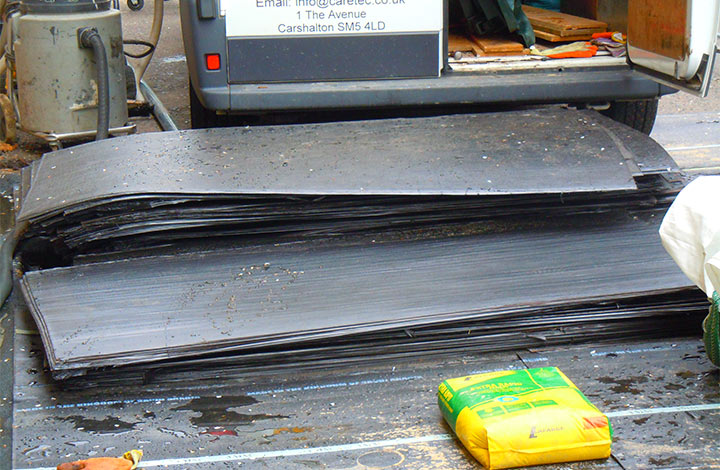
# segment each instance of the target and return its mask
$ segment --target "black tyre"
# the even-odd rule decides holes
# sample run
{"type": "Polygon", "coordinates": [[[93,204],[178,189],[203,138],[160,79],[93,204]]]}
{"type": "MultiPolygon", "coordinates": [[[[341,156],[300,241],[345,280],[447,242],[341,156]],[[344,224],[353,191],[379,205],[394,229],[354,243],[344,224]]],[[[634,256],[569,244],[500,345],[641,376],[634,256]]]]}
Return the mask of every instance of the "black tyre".
{"type": "Polygon", "coordinates": [[[609,109],[602,111],[603,114],[617,121],[625,124],[637,130],[649,135],[653,127],[657,115],[658,107],[658,99],[645,100],[623,101],[612,102],[609,109]]]}
{"type": "Polygon", "coordinates": [[[144,0],[127,0],[127,5],[130,10],[135,11],[139,11],[143,9],[144,5],[144,0]]]}
{"type": "Polygon", "coordinates": [[[213,110],[208,109],[203,106],[191,84],[189,84],[191,123],[191,127],[195,129],[200,129],[216,127],[223,127],[229,125],[228,122],[227,116],[223,115],[219,115],[213,110]]]}
{"type": "Polygon", "coordinates": [[[128,64],[126,59],[125,68],[126,94],[127,100],[135,100],[137,96],[137,88],[135,74],[134,70],[131,65],[128,64]]]}

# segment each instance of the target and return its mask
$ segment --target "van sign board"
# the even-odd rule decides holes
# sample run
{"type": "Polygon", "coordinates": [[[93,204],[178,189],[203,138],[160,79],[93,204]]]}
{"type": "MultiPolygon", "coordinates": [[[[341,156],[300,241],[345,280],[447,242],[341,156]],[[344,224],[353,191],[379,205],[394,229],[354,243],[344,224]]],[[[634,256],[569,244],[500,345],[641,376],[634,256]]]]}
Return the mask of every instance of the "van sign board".
{"type": "Polygon", "coordinates": [[[443,31],[443,0],[222,0],[220,13],[226,16],[226,37],[277,37],[359,35],[432,32],[443,31]]]}

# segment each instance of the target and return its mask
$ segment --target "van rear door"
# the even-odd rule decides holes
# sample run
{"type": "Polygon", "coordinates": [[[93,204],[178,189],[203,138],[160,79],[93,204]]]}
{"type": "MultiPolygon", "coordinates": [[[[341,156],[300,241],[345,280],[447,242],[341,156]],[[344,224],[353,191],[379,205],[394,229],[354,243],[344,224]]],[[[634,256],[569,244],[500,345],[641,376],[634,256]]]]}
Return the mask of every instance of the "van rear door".
{"type": "Polygon", "coordinates": [[[720,0],[628,0],[628,60],[635,69],[666,85],[701,96],[707,96],[717,48],[720,0]]]}

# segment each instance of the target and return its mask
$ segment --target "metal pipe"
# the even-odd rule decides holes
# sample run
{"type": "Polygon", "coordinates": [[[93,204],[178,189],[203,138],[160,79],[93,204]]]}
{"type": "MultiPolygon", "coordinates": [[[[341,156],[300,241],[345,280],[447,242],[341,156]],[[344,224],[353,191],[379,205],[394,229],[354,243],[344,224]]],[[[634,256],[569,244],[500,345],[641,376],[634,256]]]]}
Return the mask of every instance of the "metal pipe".
{"type": "Polygon", "coordinates": [[[107,139],[109,135],[110,101],[109,67],[106,50],[102,38],[95,28],[82,28],[78,30],[78,35],[81,47],[92,49],[95,61],[97,74],[98,90],[98,111],[96,140],[100,140],[107,139]]]}
{"type": "Polygon", "coordinates": [[[154,45],[152,52],[141,61],[137,68],[136,73],[137,98],[141,99],[140,88],[140,83],[147,69],[157,47],[161,33],[164,15],[164,0],[154,0],[154,11],[152,28],[148,42],[154,45]]]}
{"type": "MultiPolygon", "coordinates": [[[[5,46],[8,41],[8,28],[4,26],[0,35],[0,77],[4,76],[5,72],[7,71],[7,67],[5,53],[5,46]]],[[[0,0],[0,16],[1,14],[4,18],[5,0],[0,0]]]]}
{"type": "Polygon", "coordinates": [[[145,81],[140,81],[140,91],[145,99],[152,107],[154,116],[164,131],[175,131],[179,130],[176,124],[161,101],[150,87],[145,81]]]}
{"type": "MultiPolygon", "coordinates": [[[[15,114],[17,122],[21,122],[21,117],[17,101],[16,91],[14,87],[14,73],[15,71],[13,42],[14,38],[14,21],[18,13],[18,9],[14,9],[4,17],[6,21],[2,30],[7,30],[7,43],[3,45],[5,54],[6,64],[5,82],[6,92],[12,104],[15,114]]],[[[7,10],[10,6],[8,5],[7,10]]]]}

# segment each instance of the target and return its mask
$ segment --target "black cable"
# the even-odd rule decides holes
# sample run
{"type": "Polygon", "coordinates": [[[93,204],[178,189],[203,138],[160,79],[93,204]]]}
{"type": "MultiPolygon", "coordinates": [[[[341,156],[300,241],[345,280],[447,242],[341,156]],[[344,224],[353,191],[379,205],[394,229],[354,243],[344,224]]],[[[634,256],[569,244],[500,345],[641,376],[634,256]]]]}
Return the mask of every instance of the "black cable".
{"type": "Polygon", "coordinates": [[[102,140],[108,138],[109,132],[110,99],[109,82],[109,68],[106,51],[102,38],[95,28],[82,28],[78,30],[80,46],[84,48],[91,48],[95,59],[98,85],[98,112],[96,140],[102,140]]]}
{"type": "Polygon", "coordinates": [[[145,57],[153,53],[155,49],[155,45],[147,41],[139,40],[128,39],[123,41],[123,45],[139,45],[144,46],[148,48],[147,50],[139,54],[134,54],[124,51],[124,54],[129,57],[137,59],[145,57]]]}

